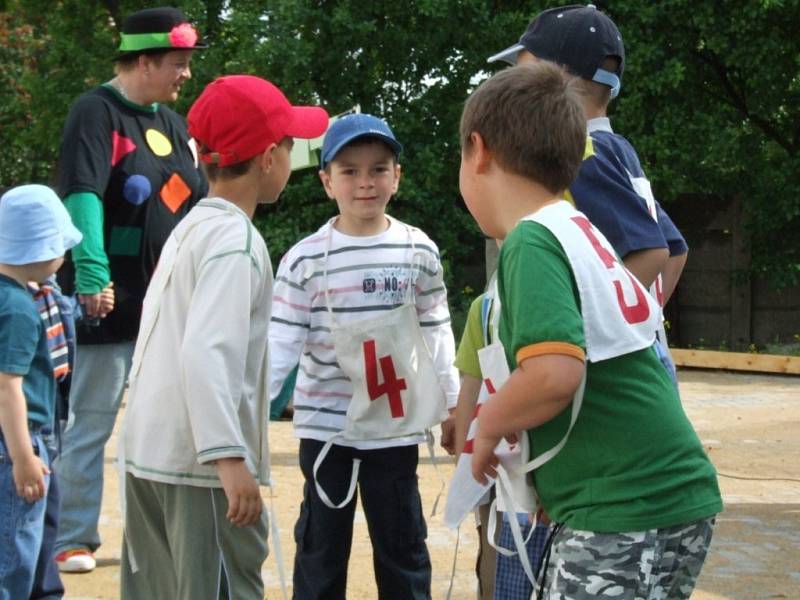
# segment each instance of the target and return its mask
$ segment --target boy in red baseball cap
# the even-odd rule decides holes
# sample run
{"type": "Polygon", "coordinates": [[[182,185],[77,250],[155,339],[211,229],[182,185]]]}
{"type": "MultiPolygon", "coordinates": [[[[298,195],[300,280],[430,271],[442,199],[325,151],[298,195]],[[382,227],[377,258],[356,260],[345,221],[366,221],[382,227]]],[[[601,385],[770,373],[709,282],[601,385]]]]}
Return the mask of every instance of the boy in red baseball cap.
{"type": "Polygon", "coordinates": [[[237,75],[219,78],[207,86],[188,113],[189,134],[199,143],[199,154],[209,180],[209,197],[200,201],[177,226],[166,243],[144,301],[142,319],[133,359],[127,408],[119,453],[124,468],[125,536],[121,582],[121,598],[187,598],[216,600],[225,585],[231,597],[260,600],[265,596],[260,571],[267,554],[267,520],[258,486],[269,484],[267,431],[266,354],[273,276],[266,245],[251,220],[257,205],[275,202],[288,181],[293,137],[310,139],[324,134],[329,117],[321,107],[293,107],[277,87],[258,77],[237,75]]]}

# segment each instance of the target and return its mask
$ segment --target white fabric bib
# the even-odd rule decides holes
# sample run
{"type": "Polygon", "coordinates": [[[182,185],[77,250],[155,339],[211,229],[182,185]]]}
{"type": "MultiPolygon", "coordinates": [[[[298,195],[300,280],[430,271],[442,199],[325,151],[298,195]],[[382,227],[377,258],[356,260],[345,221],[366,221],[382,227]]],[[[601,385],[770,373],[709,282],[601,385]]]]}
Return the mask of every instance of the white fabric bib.
{"type": "MultiPolygon", "coordinates": [[[[478,427],[478,416],[482,406],[506,381],[510,374],[502,344],[490,340],[499,340],[498,327],[501,310],[496,280],[494,276],[487,287],[482,314],[482,323],[484,347],[477,351],[482,377],[482,383],[475,411],[469,426],[465,446],[459,458],[449,487],[444,517],[445,526],[456,528],[467,515],[479,505],[488,502],[488,493],[495,481],[490,480],[485,484],[478,483],[473,477],[471,471],[472,448],[478,427]]],[[[511,503],[498,503],[498,510],[512,512],[527,512],[536,504],[534,489],[527,483],[527,475],[522,469],[529,455],[529,442],[526,432],[518,432],[518,443],[510,444],[503,438],[494,451],[501,463],[509,473],[511,503]]]]}
{"type": "Polygon", "coordinates": [[[630,353],[651,346],[655,340],[656,330],[661,326],[662,316],[661,307],[645,288],[618,260],[610,243],[589,221],[585,216],[566,201],[560,201],[545,207],[523,219],[537,222],[543,225],[555,235],[568,257],[579,291],[587,352],[587,359],[593,363],[630,353]]]}
{"type": "Polygon", "coordinates": [[[343,438],[351,440],[364,440],[400,437],[421,432],[442,421],[447,416],[445,397],[440,388],[432,360],[422,337],[414,303],[406,303],[378,317],[344,325],[334,324],[331,329],[339,365],[352,382],[353,390],[347,413],[347,427],[342,433],[343,438]]]}
{"type": "MultiPolygon", "coordinates": [[[[650,182],[644,177],[634,177],[628,172],[629,179],[637,194],[644,199],[649,212],[653,219],[658,223],[658,213],[656,207],[656,202],[652,192],[650,182]]],[[[671,370],[673,378],[675,377],[675,366],[669,351],[668,342],[664,325],[663,316],[656,333],[661,346],[661,350],[660,354],[667,363],[668,368],[671,370]]],[[[661,274],[659,273],[650,288],[651,294],[662,308],[665,304],[665,300],[663,290],[663,279],[661,274]]]]}

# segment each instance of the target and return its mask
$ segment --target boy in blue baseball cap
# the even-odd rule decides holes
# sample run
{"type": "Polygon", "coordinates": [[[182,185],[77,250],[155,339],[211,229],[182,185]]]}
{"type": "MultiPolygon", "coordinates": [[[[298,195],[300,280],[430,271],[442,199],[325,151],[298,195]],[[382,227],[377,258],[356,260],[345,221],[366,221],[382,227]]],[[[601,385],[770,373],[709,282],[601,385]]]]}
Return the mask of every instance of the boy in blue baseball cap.
{"type": "Polygon", "coordinates": [[[63,262],[64,253],[81,241],[81,233],[74,227],[66,210],[55,192],[43,185],[25,185],[9,190],[0,201],[0,490],[3,512],[0,522],[0,538],[9,543],[0,566],[0,597],[28,598],[32,589],[36,564],[41,548],[50,460],[40,431],[53,423],[56,386],[45,327],[27,287],[28,281],[42,282],[54,274],[63,262]]]}
{"type": "Polygon", "coordinates": [[[338,215],[287,251],[277,270],[269,339],[271,368],[270,397],[275,398],[293,367],[300,361],[294,396],[294,430],[300,440],[299,461],[305,480],[303,500],[295,530],[294,594],[298,599],[344,600],[356,502],[354,495],[358,487],[372,542],[378,595],[382,598],[430,599],[431,568],[417,479],[418,444],[425,440],[424,431],[448,418],[447,409],[455,406],[458,389],[457,373],[453,366],[455,347],[438,249],[426,234],[386,214],[386,208],[399,186],[401,145],[385,121],[367,114],[354,114],[338,120],[329,128],[322,147],[320,178],[327,195],[337,203],[338,215]]]}

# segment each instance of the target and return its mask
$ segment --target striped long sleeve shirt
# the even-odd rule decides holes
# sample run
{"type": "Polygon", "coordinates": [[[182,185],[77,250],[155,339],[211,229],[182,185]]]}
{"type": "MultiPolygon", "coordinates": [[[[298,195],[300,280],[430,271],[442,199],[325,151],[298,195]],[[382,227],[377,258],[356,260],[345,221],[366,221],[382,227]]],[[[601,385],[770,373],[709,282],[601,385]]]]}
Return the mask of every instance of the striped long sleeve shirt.
{"type": "MultiPolygon", "coordinates": [[[[271,359],[270,398],[275,398],[289,372],[300,361],[294,396],[294,427],[296,437],[325,441],[345,428],[347,411],[352,392],[351,382],[338,365],[331,334],[331,321],[326,303],[325,282],[326,265],[330,306],[338,322],[344,324],[374,317],[403,304],[409,284],[414,286],[410,296],[415,304],[423,338],[432,356],[440,385],[450,408],[455,406],[458,392],[458,374],[454,366],[455,347],[438,248],[426,234],[387,215],[391,223],[387,230],[375,236],[355,237],[342,234],[329,223],[291,248],[281,261],[276,277],[269,337],[269,350],[271,359]],[[330,248],[325,265],[325,250],[330,235],[330,248]]],[[[336,441],[341,444],[366,449],[415,444],[425,439],[420,435],[376,441],[336,441]]]]}

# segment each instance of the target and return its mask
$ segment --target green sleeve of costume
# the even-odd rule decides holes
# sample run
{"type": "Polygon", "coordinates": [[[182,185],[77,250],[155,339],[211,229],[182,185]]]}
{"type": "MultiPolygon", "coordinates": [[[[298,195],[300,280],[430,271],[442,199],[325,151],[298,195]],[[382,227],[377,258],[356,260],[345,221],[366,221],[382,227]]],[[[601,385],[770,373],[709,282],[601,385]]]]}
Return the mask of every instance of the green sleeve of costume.
{"type": "Polygon", "coordinates": [[[103,206],[101,200],[96,194],[89,192],[81,192],[68,195],[64,202],[74,224],[83,234],[83,240],[77,246],[72,249],[72,259],[75,266],[75,288],[78,293],[87,294],[93,294],[101,292],[110,282],[109,261],[104,249],[103,222],[103,206]]]}

